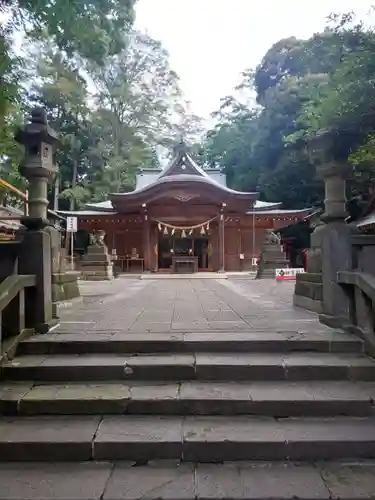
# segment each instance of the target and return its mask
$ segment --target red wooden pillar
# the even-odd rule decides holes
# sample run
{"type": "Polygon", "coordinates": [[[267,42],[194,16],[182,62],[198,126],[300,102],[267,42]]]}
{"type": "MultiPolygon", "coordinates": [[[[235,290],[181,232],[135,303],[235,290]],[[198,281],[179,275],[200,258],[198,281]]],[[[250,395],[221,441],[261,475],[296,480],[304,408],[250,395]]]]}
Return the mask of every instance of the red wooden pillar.
{"type": "Polygon", "coordinates": [[[223,203],[220,211],[219,218],[219,264],[219,272],[225,272],[225,220],[224,209],[226,205],[227,204],[223,203]]]}
{"type": "Polygon", "coordinates": [[[150,235],[151,227],[150,220],[146,204],[142,205],[143,211],[144,222],[143,245],[144,269],[147,273],[151,271],[151,240],[150,235]]]}
{"type": "Polygon", "coordinates": [[[155,224],[150,224],[150,269],[156,272],[158,269],[158,235],[159,235],[155,224]]]}

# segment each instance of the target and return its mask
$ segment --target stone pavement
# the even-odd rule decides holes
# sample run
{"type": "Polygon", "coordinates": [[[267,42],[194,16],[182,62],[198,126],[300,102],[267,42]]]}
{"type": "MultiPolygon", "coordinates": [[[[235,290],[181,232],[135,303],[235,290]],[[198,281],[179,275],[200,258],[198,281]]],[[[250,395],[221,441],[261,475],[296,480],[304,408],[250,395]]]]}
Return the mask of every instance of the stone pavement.
{"type": "Polygon", "coordinates": [[[362,340],[320,325],[315,314],[292,308],[293,284],[239,279],[154,279],[142,280],[122,277],[112,282],[82,283],[83,301],[61,311],[61,325],[49,334],[35,336],[21,343],[15,359],[3,365],[0,391],[0,500],[83,500],[100,499],[189,500],[341,499],[375,498],[375,470],[375,362],[364,354],[362,340]]]}
{"type": "Polygon", "coordinates": [[[134,467],[129,463],[32,464],[16,465],[11,464],[0,465],[0,500],[163,500],[212,500],[216,499],[247,500],[264,500],[268,499],[293,500],[370,499],[374,498],[374,464],[321,464],[316,466],[290,463],[252,464],[251,463],[222,465],[200,464],[198,466],[160,461],[144,467],[134,467]]]}
{"type": "Polygon", "coordinates": [[[116,281],[100,283],[81,283],[81,289],[84,296],[82,303],[61,311],[61,325],[58,331],[69,331],[74,327],[74,331],[116,331],[143,332],[244,331],[315,332],[328,331],[325,327],[319,324],[315,315],[292,307],[293,283],[288,282],[278,283],[272,280],[219,279],[143,280],[119,277],[116,281]]]}

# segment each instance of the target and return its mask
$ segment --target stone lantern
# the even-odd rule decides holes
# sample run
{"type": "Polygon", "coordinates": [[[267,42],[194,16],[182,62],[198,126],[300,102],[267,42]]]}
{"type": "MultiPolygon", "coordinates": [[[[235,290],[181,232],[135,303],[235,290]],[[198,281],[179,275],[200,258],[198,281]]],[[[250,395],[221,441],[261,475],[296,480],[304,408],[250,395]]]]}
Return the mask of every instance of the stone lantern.
{"type": "Polygon", "coordinates": [[[318,177],[324,180],[325,188],[325,211],[320,218],[324,222],[344,222],[348,216],[346,208],[346,180],[352,171],[352,166],[347,163],[347,158],[349,154],[349,148],[351,132],[348,130],[342,130],[330,128],[321,130],[313,137],[309,141],[308,148],[311,160],[317,163],[317,173],[318,177]]]}
{"type": "Polygon", "coordinates": [[[48,226],[47,211],[48,201],[47,196],[48,184],[56,173],[57,169],[54,165],[54,154],[59,143],[57,134],[48,124],[45,110],[36,107],[32,112],[30,122],[19,129],[15,136],[16,141],[24,146],[25,150],[24,157],[19,167],[20,174],[28,180],[29,199],[29,216],[22,217],[21,222],[28,230],[20,232],[20,241],[18,265],[18,274],[34,275],[36,279],[36,288],[25,291],[26,296],[27,314],[29,321],[37,332],[45,333],[58,321],[53,313],[52,288],[52,275],[54,263],[58,252],[58,240],[53,233],[57,233],[55,229],[48,226]]]}
{"type": "MultiPolygon", "coordinates": [[[[346,181],[353,168],[346,162],[349,154],[349,147],[354,132],[347,129],[337,129],[331,128],[319,131],[309,142],[308,147],[310,157],[317,166],[317,175],[324,180],[325,190],[325,210],[321,217],[323,224],[317,226],[311,236],[311,247],[310,252],[313,265],[309,270],[316,275],[311,277],[315,287],[321,285],[321,303],[317,311],[322,313],[320,317],[321,321],[335,327],[341,327],[347,323],[349,316],[349,300],[344,290],[338,282],[337,277],[338,272],[352,270],[352,236],[356,229],[346,223],[347,214],[346,205],[346,181]]],[[[308,276],[302,276],[299,281],[308,281],[308,276]]]]}
{"type": "Polygon", "coordinates": [[[25,155],[19,167],[20,174],[29,181],[29,216],[22,221],[26,226],[40,229],[47,225],[47,209],[48,203],[47,196],[48,184],[56,174],[57,170],[54,163],[54,154],[59,143],[58,135],[48,124],[45,110],[41,108],[32,109],[30,122],[18,130],[15,136],[16,141],[25,147],[25,155]]]}

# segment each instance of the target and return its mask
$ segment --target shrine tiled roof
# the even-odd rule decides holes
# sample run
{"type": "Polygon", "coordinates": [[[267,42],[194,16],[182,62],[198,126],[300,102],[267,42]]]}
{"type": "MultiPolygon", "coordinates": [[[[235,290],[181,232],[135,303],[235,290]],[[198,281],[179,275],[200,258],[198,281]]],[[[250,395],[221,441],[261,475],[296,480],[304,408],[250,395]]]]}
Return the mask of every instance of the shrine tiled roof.
{"type": "Polygon", "coordinates": [[[142,193],[146,193],[152,190],[158,186],[172,184],[176,185],[186,183],[200,185],[204,184],[208,186],[212,186],[221,191],[230,195],[234,195],[240,198],[256,197],[259,194],[255,192],[247,192],[237,191],[220,184],[208,176],[209,175],[202,176],[187,174],[180,174],[176,175],[169,175],[161,176],[155,181],[139,189],[129,192],[112,194],[110,195],[112,199],[127,198],[133,198],[142,193]]]}
{"type": "Polygon", "coordinates": [[[247,215],[255,214],[256,215],[268,215],[283,216],[287,216],[292,214],[296,214],[301,215],[306,214],[306,215],[310,213],[312,209],[311,208],[301,209],[292,210],[290,209],[282,209],[274,208],[276,209],[269,208],[268,210],[262,209],[264,210],[257,210],[255,207],[255,210],[251,210],[247,212],[247,215]]]}
{"type": "MultiPolygon", "coordinates": [[[[257,200],[254,205],[254,208],[245,213],[248,215],[267,216],[282,217],[292,216],[294,214],[299,216],[311,214],[312,208],[291,210],[284,209],[280,209],[281,203],[262,202],[257,200]]],[[[110,200],[101,202],[86,205],[86,209],[77,211],[59,211],[60,214],[65,215],[75,215],[83,217],[98,216],[111,216],[117,214],[117,212],[114,208],[111,201],[110,200]]]]}
{"type": "MultiPolygon", "coordinates": [[[[90,211],[94,211],[95,213],[102,212],[108,214],[116,212],[111,201],[109,200],[96,203],[92,203],[86,204],[86,212],[90,211]]],[[[267,213],[271,210],[273,211],[278,208],[283,204],[280,202],[267,202],[256,200],[253,207],[249,212],[250,214],[253,210],[259,213],[264,209],[267,213]]],[[[58,213],[65,213],[67,214],[71,212],[60,212],[58,213]]],[[[294,209],[292,212],[296,212],[294,209]]]]}
{"type": "Polygon", "coordinates": [[[143,183],[133,191],[124,193],[114,193],[110,195],[112,200],[128,199],[132,199],[136,198],[144,193],[147,193],[161,186],[167,186],[172,184],[177,187],[179,184],[202,185],[206,185],[209,187],[214,187],[217,191],[229,196],[234,196],[240,199],[256,199],[259,193],[253,192],[246,192],[234,190],[219,182],[211,175],[207,172],[222,172],[217,168],[206,171],[200,166],[195,161],[189,153],[185,144],[181,143],[174,148],[173,157],[167,166],[156,175],[154,171],[149,183],[143,183]]]}
{"type": "MultiPolygon", "coordinates": [[[[221,170],[217,167],[205,170],[197,164],[188,152],[185,145],[181,143],[175,147],[173,158],[163,170],[153,170],[153,175],[134,190],[130,192],[110,194],[110,199],[102,202],[86,204],[85,210],[74,213],[83,216],[108,216],[118,213],[122,213],[131,207],[147,203],[150,198],[162,197],[165,192],[178,199],[183,196],[186,189],[188,198],[197,189],[201,196],[206,192],[215,200],[219,199],[223,202],[236,203],[237,208],[241,205],[241,212],[250,215],[255,212],[259,215],[287,215],[295,213],[308,213],[309,209],[302,211],[296,210],[282,211],[280,202],[266,202],[257,200],[259,193],[238,191],[230,188],[226,185],[225,174],[221,174],[221,170]],[[225,178],[216,180],[212,173],[225,178]]],[[[147,170],[141,169],[142,174],[147,170]]],[[[74,212],[60,212],[66,214],[74,212]]]]}

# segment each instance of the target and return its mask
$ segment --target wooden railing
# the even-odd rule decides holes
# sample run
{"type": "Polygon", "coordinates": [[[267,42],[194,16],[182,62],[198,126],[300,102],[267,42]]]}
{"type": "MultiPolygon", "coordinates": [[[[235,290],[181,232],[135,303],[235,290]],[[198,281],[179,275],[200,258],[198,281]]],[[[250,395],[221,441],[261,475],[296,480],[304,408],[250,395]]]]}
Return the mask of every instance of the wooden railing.
{"type": "Polygon", "coordinates": [[[27,291],[35,292],[36,281],[36,277],[32,275],[21,275],[13,274],[5,279],[0,285],[0,330],[1,334],[0,343],[1,355],[3,342],[3,333],[5,338],[21,334],[28,325],[26,301],[33,303],[33,295],[27,296],[27,291]]]}

